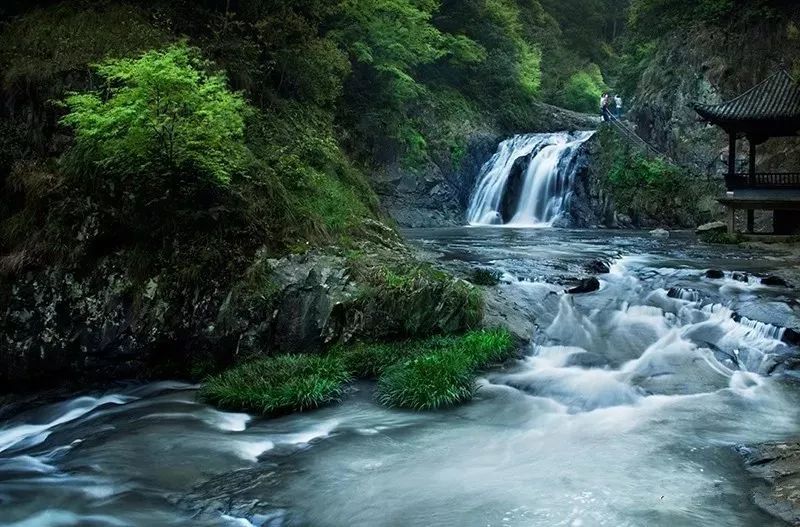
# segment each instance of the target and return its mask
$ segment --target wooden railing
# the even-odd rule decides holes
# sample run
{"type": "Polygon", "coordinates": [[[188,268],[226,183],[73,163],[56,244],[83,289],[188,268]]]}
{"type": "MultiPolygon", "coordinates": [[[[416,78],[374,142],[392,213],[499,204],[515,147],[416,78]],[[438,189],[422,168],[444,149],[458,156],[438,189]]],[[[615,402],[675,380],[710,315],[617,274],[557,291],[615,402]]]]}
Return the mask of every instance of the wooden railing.
{"type": "Polygon", "coordinates": [[[756,189],[770,189],[774,188],[791,189],[800,189],[800,172],[795,173],[757,173],[752,176],[746,173],[740,173],[733,176],[726,176],[726,185],[730,190],[751,188],[756,189]]]}

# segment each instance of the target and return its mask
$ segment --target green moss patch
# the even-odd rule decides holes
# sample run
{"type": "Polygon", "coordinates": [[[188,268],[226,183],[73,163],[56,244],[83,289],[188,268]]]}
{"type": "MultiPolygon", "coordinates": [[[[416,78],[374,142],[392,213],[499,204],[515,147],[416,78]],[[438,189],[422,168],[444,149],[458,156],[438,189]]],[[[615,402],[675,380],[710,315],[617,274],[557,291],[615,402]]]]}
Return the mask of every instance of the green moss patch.
{"type": "Polygon", "coordinates": [[[364,286],[353,303],[354,310],[361,312],[367,327],[380,328],[380,333],[400,339],[410,337],[425,337],[430,335],[459,333],[477,327],[483,317],[483,299],[481,291],[464,281],[455,279],[450,275],[429,265],[410,260],[374,265],[374,261],[385,261],[368,254],[350,258],[349,264],[353,277],[364,286]]]}
{"type": "Polygon", "coordinates": [[[342,361],[333,355],[324,356],[302,355],[283,355],[243,364],[208,380],[199,394],[203,400],[225,409],[250,411],[266,415],[278,415],[296,411],[310,410],[340,399],[345,384],[352,379],[342,361]]]}

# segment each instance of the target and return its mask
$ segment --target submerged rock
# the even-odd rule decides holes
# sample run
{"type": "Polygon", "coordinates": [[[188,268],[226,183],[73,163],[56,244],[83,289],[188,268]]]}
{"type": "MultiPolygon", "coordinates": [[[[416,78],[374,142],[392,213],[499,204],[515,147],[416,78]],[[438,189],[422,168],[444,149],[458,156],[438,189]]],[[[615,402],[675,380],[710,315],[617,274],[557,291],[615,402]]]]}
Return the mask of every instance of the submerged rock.
{"type": "Polygon", "coordinates": [[[753,492],[753,499],[758,506],[767,512],[793,525],[800,525],[800,442],[781,443],[768,443],[751,447],[739,447],[738,451],[744,456],[748,471],[755,476],[766,481],[769,485],[757,487],[753,492]]]}
{"type": "Polygon", "coordinates": [[[566,362],[565,366],[570,367],[577,367],[590,369],[607,367],[610,361],[600,354],[592,352],[583,352],[581,353],[576,353],[569,356],[566,362]]]}
{"type": "Polygon", "coordinates": [[[589,293],[594,292],[600,289],[600,284],[599,280],[595,276],[590,278],[580,280],[576,286],[566,291],[567,293],[572,295],[589,293]]]}

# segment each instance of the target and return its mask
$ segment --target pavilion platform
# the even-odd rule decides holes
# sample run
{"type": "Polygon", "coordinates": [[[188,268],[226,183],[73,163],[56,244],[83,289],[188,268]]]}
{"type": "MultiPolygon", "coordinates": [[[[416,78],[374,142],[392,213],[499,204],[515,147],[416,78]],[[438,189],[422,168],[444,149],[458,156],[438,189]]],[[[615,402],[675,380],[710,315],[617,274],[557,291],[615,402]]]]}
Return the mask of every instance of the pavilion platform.
{"type": "Polygon", "coordinates": [[[786,173],[762,172],[757,171],[757,146],[774,137],[800,137],[800,86],[785,69],[781,68],[777,73],[734,99],[718,104],[695,104],[695,110],[703,121],[720,127],[729,135],[728,170],[725,180],[728,192],[719,201],[727,210],[729,235],[736,234],[736,212],[743,209],[747,212],[746,232],[752,236],[754,229],[754,214],[756,210],[773,211],[774,235],[784,235],[788,236],[800,234],[800,171],[786,173]],[[746,173],[737,172],[736,142],[740,139],[746,139],[749,144],[748,169],[746,173]]]}

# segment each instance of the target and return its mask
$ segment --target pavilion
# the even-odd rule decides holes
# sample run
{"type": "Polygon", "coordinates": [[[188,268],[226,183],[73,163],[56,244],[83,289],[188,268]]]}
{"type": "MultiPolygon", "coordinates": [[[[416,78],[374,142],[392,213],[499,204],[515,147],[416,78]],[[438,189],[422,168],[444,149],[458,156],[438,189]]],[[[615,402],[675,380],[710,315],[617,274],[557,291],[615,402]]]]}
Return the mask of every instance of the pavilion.
{"type": "Polygon", "coordinates": [[[725,179],[727,195],[718,201],[728,210],[728,232],[733,235],[736,230],[736,210],[747,210],[747,233],[754,233],[754,210],[774,211],[774,234],[786,235],[800,234],[800,167],[793,173],[770,173],[758,172],[756,166],[756,147],[772,138],[800,136],[800,85],[783,68],[765,81],[732,100],[718,104],[697,104],[693,107],[702,119],[724,129],[729,137],[729,153],[728,172],[725,179]],[[747,173],[736,173],[736,145],[739,138],[746,138],[749,144],[749,169],[747,173]]]}

